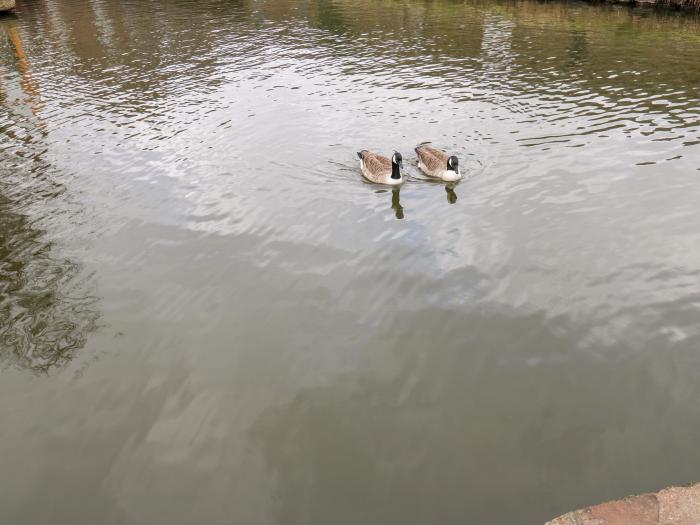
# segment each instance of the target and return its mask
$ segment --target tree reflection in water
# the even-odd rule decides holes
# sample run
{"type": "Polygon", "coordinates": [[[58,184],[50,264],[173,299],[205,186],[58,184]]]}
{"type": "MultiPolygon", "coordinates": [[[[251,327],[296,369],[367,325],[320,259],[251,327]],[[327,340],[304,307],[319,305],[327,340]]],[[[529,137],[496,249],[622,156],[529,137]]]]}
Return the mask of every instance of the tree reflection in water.
{"type": "Polygon", "coordinates": [[[28,216],[15,212],[11,201],[0,194],[0,366],[16,366],[35,371],[47,372],[51,368],[63,365],[73,357],[76,351],[84,346],[89,332],[94,329],[99,314],[96,309],[97,299],[91,295],[85,295],[81,281],[81,268],[76,262],[52,256],[52,243],[46,239],[45,232],[33,228],[28,216]]]}
{"type": "Polygon", "coordinates": [[[49,235],[35,224],[51,213],[48,202],[65,197],[65,188],[50,176],[35,177],[39,165],[49,169],[42,157],[47,130],[40,116],[42,105],[38,80],[33,78],[16,19],[11,17],[3,20],[0,26],[0,46],[7,70],[0,70],[0,78],[5,77],[5,83],[0,83],[0,103],[7,112],[7,124],[2,130],[3,146],[0,150],[0,304],[0,368],[15,366],[37,372],[47,372],[68,362],[85,343],[99,316],[94,295],[86,292],[90,279],[86,280],[80,264],[57,255],[49,235]],[[9,93],[23,93],[24,97],[10,97],[9,93]]]}

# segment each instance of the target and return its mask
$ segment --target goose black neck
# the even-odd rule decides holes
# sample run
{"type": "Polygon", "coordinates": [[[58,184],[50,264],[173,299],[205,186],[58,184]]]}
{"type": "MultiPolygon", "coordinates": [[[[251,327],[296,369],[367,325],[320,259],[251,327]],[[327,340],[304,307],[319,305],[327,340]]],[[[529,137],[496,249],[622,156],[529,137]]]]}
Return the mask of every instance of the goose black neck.
{"type": "Polygon", "coordinates": [[[391,178],[394,179],[400,179],[401,177],[399,166],[400,165],[392,161],[392,171],[391,178]]]}

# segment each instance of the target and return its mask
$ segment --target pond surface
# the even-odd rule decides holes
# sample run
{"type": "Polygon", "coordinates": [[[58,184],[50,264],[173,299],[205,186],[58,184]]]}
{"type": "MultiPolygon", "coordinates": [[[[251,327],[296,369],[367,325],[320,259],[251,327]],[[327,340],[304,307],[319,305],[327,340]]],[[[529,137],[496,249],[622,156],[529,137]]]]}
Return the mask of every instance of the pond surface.
{"type": "Polygon", "coordinates": [[[571,3],[350,0],[171,0],[19,0],[16,15],[0,18],[0,518],[3,523],[125,524],[537,524],[575,507],[700,479],[700,66],[700,24],[690,16],[571,3]],[[362,182],[355,153],[361,148],[402,152],[410,179],[398,192],[362,182]],[[452,188],[418,179],[412,147],[426,140],[457,154],[468,177],[452,188]]]}

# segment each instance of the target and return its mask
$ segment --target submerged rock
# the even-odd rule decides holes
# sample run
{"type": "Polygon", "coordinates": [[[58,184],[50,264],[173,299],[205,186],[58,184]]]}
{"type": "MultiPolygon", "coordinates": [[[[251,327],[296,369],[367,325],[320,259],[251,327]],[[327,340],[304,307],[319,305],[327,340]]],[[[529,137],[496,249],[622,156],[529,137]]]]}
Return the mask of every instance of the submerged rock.
{"type": "Polygon", "coordinates": [[[653,494],[644,494],[602,504],[568,513],[553,520],[545,525],[698,525],[700,521],[700,483],[687,487],[672,487],[653,494]]]}
{"type": "Polygon", "coordinates": [[[11,9],[15,7],[15,0],[0,0],[0,12],[5,11],[11,9]]]}

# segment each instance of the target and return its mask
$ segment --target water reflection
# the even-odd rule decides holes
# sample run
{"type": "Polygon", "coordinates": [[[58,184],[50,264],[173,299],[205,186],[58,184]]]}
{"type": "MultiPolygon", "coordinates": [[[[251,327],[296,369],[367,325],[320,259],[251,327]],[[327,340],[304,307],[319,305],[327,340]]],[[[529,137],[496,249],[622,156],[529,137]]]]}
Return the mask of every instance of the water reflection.
{"type": "Polygon", "coordinates": [[[27,100],[30,105],[35,116],[38,114],[42,106],[38,83],[34,78],[31,72],[29,64],[24,49],[18,27],[11,25],[8,27],[6,26],[9,36],[14,48],[18,63],[18,68],[20,73],[22,89],[28,96],[27,100]]]}
{"type": "Polygon", "coordinates": [[[64,510],[58,522],[114,522],[103,504],[85,510],[85,502],[116,501],[133,523],[172,510],[172,523],[427,523],[536,523],[582,503],[689,480],[697,473],[697,380],[699,250],[698,126],[700,90],[698,23],[691,18],[565,3],[356,0],[272,0],[147,2],[111,0],[35,0],[19,2],[19,18],[0,36],[0,173],[2,204],[2,363],[44,371],[97,348],[109,355],[75,381],[75,396],[65,399],[62,373],[26,383],[23,374],[6,374],[0,382],[0,399],[12,406],[14,438],[0,453],[39,470],[0,486],[0,507],[20,515],[17,523],[46,523],[43,513],[64,510]],[[329,161],[349,159],[354,144],[371,144],[379,150],[408,147],[430,139],[475,163],[458,187],[411,181],[395,192],[361,184],[359,171],[329,161]],[[91,332],[101,311],[119,337],[91,332]],[[45,505],[24,505],[38,494],[54,498],[45,505]],[[57,398],[46,408],[45,384],[57,398]],[[84,435],[104,436],[86,448],[84,435]],[[276,484],[276,497],[266,500],[268,484],[276,484]],[[640,476],[639,456],[649,463],[640,476]]]}
{"type": "Polygon", "coordinates": [[[400,197],[401,187],[395,187],[390,189],[392,190],[384,189],[376,190],[375,193],[379,194],[383,194],[391,192],[391,208],[394,212],[395,218],[399,220],[404,219],[404,209],[400,201],[400,197]]]}
{"type": "Polygon", "coordinates": [[[392,188],[392,198],[391,202],[392,202],[391,206],[395,213],[396,219],[400,220],[404,218],[404,211],[403,207],[400,202],[400,188],[392,188]]]}
{"type": "MultiPolygon", "coordinates": [[[[640,446],[647,450],[667,438],[661,425],[643,436],[625,429],[617,414],[626,413],[633,427],[661,408],[634,403],[638,387],[657,392],[665,390],[666,371],[653,380],[643,372],[644,361],[628,360],[610,368],[601,362],[570,358],[576,339],[561,334],[562,320],[553,328],[539,315],[521,316],[492,312],[486,315],[455,310],[430,310],[407,314],[400,325],[371,335],[371,362],[355,371],[327,377],[319,385],[300,389],[290,401],[265,411],[250,432],[263,454],[274,486],[278,523],[292,524],[353,523],[375,524],[462,523],[467,515],[473,523],[543,523],[560,508],[576,505],[581,491],[597,490],[579,483],[594,474],[599,465],[626,463],[631,454],[614,452],[617,446],[640,446]],[[412,331],[408,327],[425,322],[426,318],[440,321],[442,330],[430,333],[412,331]],[[609,396],[600,384],[615,384],[615,396],[609,396]],[[556,479],[577,479],[571,486],[557,486],[556,479]],[[543,423],[540,410],[544,405],[547,414],[543,423]],[[584,420],[569,421],[585,414],[584,420]]],[[[685,401],[697,394],[700,387],[693,385],[685,401]]],[[[684,410],[673,405],[678,417],[684,410]]]]}
{"type": "Polygon", "coordinates": [[[44,107],[37,78],[33,74],[25,48],[18,17],[0,18],[0,37],[2,41],[0,65],[5,64],[6,70],[0,69],[0,94],[7,117],[3,131],[4,140],[0,152],[0,366],[12,366],[37,372],[45,372],[68,363],[85,343],[99,316],[96,299],[89,291],[92,279],[84,274],[79,263],[57,254],[55,244],[45,230],[36,225],[50,220],[52,213],[69,216],[67,207],[51,203],[65,203],[67,196],[65,186],[57,182],[46,156],[49,137],[46,121],[40,116],[44,107]]]}
{"type": "Polygon", "coordinates": [[[454,204],[456,203],[458,198],[457,195],[454,190],[454,184],[447,184],[445,185],[445,189],[447,196],[447,202],[450,204],[454,204]]]}
{"type": "Polygon", "coordinates": [[[7,366],[11,365],[34,371],[47,372],[50,368],[63,366],[85,345],[89,332],[93,330],[98,316],[96,297],[85,295],[84,276],[79,265],[72,261],[52,255],[52,243],[46,239],[44,232],[33,227],[32,220],[26,215],[15,212],[13,203],[0,193],[0,364],[7,366]]]}

